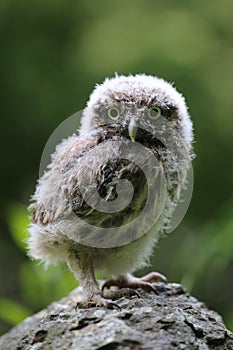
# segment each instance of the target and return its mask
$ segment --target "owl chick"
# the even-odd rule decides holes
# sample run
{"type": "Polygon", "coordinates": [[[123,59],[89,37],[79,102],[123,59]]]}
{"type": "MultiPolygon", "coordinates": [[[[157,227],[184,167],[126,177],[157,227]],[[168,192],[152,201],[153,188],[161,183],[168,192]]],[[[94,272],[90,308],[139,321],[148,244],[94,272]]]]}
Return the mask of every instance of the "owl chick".
{"type": "Polygon", "coordinates": [[[117,305],[111,300],[111,286],[118,287],[120,297],[122,288],[141,289],[155,292],[152,281],[166,281],[165,277],[157,272],[153,272],[141,278],[134,277],[131,273],[147,265],[154,246],[163,232],[167,229],[185,183],[192,156],[192,142],[193,138],[192,125],[184,99],[172,85],[160,78],[141,74],[133,76],[117,76],[111,79],[107,78],[101,85],[97,85],[90,97],[82,117],[79,133],[65,139],[57,146],[47,170],[39,180],[30,208],[32,215],[32,221],[29,229],[30,235],[28,242],[30,256],[48,263],[54,263],[64,260],[83,288],[85,298],[82,303],[86,307],[95,305],[111,308],[117,305]],[[109,279],[100,290],[94,274],[99,273],[109,279]],[[133,193],[126,185],[120,195],[119,188],[127,180],[133,187],[133,193]],[[124,200],[119,204],[119,199],[123,194],[124,200]]]}

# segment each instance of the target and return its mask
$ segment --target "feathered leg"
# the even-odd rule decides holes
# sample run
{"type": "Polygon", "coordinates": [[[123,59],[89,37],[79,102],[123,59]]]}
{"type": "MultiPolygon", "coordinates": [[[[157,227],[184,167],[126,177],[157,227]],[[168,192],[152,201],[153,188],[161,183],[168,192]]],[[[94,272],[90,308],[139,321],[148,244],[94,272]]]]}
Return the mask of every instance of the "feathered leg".
{"type": "Polygon", "coordinates": [[[117,304],[111,301],[104,298],[95,278],[94,273],[93,264],[91,254],[91,248],[79,245],[76,250],[71,250],[69,256],[67,260],[67,264],[69,268],[73,273],[75,277],[80,283],[83,289],[85,296],[84,300],[76,305],[81,308],[83,308],[94,307],[92,306],[106,307],[111,309],[120,307],[117,304]]]}

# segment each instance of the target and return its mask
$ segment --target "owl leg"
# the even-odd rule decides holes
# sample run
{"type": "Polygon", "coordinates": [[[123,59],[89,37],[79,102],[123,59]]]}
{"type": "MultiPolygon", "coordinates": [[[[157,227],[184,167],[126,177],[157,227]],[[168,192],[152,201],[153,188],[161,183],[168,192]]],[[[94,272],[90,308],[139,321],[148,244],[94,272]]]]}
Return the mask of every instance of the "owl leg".
{"type": "Polygon", "coordinates": [[[90,249],[86,248],[82,246],[78,249],[74,251],[74,250],[71,251],[67,260],[67,264],[70,270],[74,275],[79,282],[83,289],[85,296],[83,301],[77,303],[76,307],[83,308],[87,308],[96,306],[110,308],[108,309],[121,308],[117,304],[111,301],[104,298],[95,278],[92,260],[90,255],[91,255],[90,249]]]}
{"type": "Polygon", "coordinates": [[[152,283],[157,282],[162,282],[167,283],[167,280],[165,276],[157,272],[152,272],[140,278],[134,276],[130,274],[126,274],[122,276],[117,279],[111,279],[105,282],[102,288],[103,291],[106,288],[110,289],[110,288],[114,286],[120,288],[118,289],[126,288],[135,289],[139,289],[139,288],[144,290],[147,292],[152,292],[156,294],[157,294],[156,288],[152,285],[152,283]]]}

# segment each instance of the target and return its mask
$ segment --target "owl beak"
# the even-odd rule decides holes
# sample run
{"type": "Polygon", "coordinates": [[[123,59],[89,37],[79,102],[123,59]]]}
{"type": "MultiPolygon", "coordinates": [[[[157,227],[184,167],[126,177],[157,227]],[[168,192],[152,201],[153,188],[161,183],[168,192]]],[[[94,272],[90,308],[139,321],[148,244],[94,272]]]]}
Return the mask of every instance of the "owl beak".
{"type": "Polygon", "coordinates": [[[129,125],[128,126],[128,132],[132,142],[136,141],[135,140],[138,128],[134,121],[130,121],[129,125]]]}

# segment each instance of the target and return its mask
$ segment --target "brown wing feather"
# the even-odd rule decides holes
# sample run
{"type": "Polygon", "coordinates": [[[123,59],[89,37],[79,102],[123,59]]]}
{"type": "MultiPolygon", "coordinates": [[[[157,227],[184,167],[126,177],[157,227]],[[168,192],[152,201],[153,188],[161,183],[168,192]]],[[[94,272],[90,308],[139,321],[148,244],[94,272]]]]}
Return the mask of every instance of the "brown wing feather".
{"type": "Polygon", "coordinates": [[[63,141],[57,148],[55,152],[52,156],[52,161],[48,167],[48,169],[41,179],[37,187],[35,194],[32,199],[33,202],[30,207],[32,214],[32,221],[37,224],[46,225],[51,223],[62,217],[66,217],[71,213],[72,209],[70,205],[70,192],[72,193],[72,197],[76,196],[76,207],[77,203],[81,207],[83,203],[77,189],[75,174],[75,169],[71,178],[67,178],[67,175],[75,162],[87,152],[100,142],[100,137],[96,135],[86,138],[75,136],[63,141]]]}

